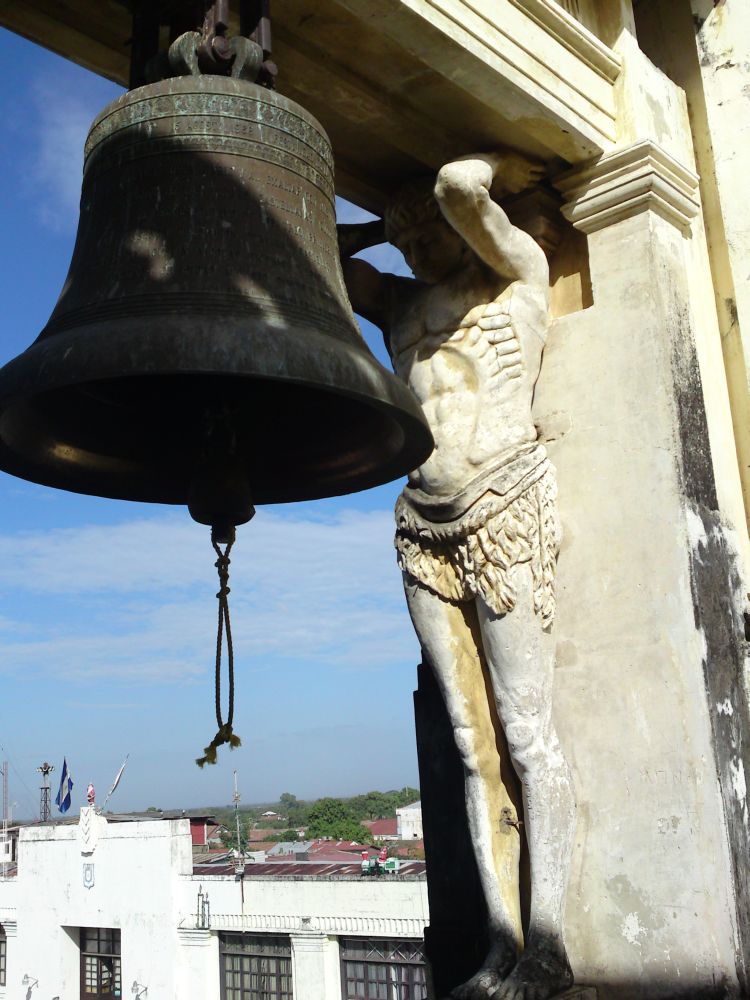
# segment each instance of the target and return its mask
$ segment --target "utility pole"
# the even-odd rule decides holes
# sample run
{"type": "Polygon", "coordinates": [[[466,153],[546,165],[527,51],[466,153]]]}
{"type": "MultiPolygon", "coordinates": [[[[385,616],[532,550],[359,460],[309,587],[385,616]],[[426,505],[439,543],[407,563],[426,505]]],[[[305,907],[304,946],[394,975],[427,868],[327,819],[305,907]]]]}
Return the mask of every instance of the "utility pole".
{"type": "Polygon", "coordinates": [[[51,807],[49,778],[49,774],[54,770],[54,766],[45,761],[37,770],[42,776],[43,785],[40,788],[40,818],[41,822],[49,821],[51,815],[51,807]]]}
{"type": "Polygon", "coordinates": [[[240,794],[238,790],[237,771],[234,769],[234,792],[233,797],[235,813],[236,834],[237,842],[237,854],[238,858],[236,868],[236,873],[241,875],[244,871],[244,850],[241,843],[239,810],[240,794]]]}
{"type": "Polygon", "coordinates": [[[8,781],[9,765],[8,761],[4,761],[1,768],[3,785],[2,840],[2,847],[0,850],[0,857],[2,857],[2,875],[3,879],[7,877],[7,864],[10,859],[10,855],[8,831],[8,812],[9,794],[8,781]]]}

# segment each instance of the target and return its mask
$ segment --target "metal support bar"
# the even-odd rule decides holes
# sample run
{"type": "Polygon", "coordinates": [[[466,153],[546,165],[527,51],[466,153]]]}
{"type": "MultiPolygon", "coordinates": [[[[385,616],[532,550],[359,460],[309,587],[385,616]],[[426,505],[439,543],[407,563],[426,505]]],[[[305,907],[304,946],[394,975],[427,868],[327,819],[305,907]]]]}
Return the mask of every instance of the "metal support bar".
{"type": "Polygon", "coordinates": [[[138,0],[134,5],[130,68],[129,90],[146,84],[146,68],[149,62],[158,54],[160,38],[160,15],[158,7],[149,0],[138,0]]]}
{"type": "Polygon", "coordinates": [[[240,33],[245,36],[250,37],[264,49],[264,59],[268,59],[272,52],[272,41],[270,15],[270,0],[240,0],[240,33]]]}

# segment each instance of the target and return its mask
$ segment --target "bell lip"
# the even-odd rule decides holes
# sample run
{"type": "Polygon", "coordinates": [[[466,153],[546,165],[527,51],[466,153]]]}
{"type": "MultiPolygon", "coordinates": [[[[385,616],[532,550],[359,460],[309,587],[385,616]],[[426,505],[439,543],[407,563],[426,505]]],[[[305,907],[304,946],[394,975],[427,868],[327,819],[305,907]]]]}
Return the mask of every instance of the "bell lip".
{"type": "MultiPolygon", "coordinates": [[[[234,324],[235,330],[224,332],[224,340],[234,341],[233,349],[225,354],[223,364],[214,351],[214,364],[196,364],[200,351],[194,353],[191,366],[165,367],[123,369],[122,361],[133,357],[126,348],[129,338],[153,349],[154,333],[132,332],[132,321],[123,319],[58,333],[33,343],[27,350],[0,369],[0,470],[29,481],[81,494],[134,501],[187,505],[187,494],[136,486],[121,489],[96,484],[101,475],[46,465],[7,444],[2,434],[3,416],[16,405],[33,403],[33,399],[54,391],[112,379],[175,376],[193,377],[230,375],[234,378],[299,385],[350,399],[387,415],[403,434],[399,448],[374,468],[327,481],[315,488],[275,487],[264,490],[258,483],[254,488],[254,502],[259,505],[305,501],[349,494],[382,485],[407,475],[429,458],[435,443],[421,407],[405,383],[379,363],[363,342],[360,350],[345,342],[307,328],[303,337],[291,328],[283,346],[296,343],[306,348],[299,357],[278,347],[277,356],[289,366],[285,373],[257,365],[261,351],[251,349],[252,341],[244,324],[234,324]],[[257,366],[251,371],[226,370],[227,353],[241,357],[243,347],[246,358],[257,366]],[[309,363],[332,353],[339,384],[326,380],[322,366],[309,363]],[[86,485],[78,488],[67,480],[77,475],[86,485]],[[129,337],[113,328],[130,324],[129,337]],[[112,343],[118,343],[122,353],[112,355],[112,343]]],[[[180,318],[159,317],[162,339],[179,338],[184,322],[180,318]]],[[[210,346],[211,341],[195,338],[192,347],[210,346]]]]}

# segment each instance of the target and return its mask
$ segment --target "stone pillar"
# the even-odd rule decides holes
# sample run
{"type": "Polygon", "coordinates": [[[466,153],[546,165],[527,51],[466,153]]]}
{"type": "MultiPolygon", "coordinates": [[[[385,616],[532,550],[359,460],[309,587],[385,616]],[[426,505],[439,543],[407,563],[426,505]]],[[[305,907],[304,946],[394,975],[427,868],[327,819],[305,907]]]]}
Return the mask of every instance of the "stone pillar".
{"type": "Polygon", "coordinates": [[[558,471],[564,539],[559,561],[555,717],[577,786],[578,828],[568,896],[566,938],[577,981],[598,986],[600,1000],[638,997],[737,997],[747,893],[748,832],[744,782],[748,712],[743,683],[742,583],[719,501],[696,340],[700,335],[693,293],[691,231],[698,208],[696,176],[650,139],[618,151],[558,179],[567,217],[588,236],[594,306],[556,320],[549,338],[535,400],[535,417],[558,471]]]}
{"type": "Polygon", "coordinates": [[[221,973],[218,935],[206,929],[188,928],[181,927],[177,930],[179,946],[177,966],[178,970],[178,995],[184,1000],[220,1000],[221,992],[221,973]]]}
{"type": "Polygon", "coordinates": [[[339,951],[337,938],[310,931],[291,934],[293,981],[293,989],[295,1000],[341,1000],[341,977],[339,961],[339,951]]]}

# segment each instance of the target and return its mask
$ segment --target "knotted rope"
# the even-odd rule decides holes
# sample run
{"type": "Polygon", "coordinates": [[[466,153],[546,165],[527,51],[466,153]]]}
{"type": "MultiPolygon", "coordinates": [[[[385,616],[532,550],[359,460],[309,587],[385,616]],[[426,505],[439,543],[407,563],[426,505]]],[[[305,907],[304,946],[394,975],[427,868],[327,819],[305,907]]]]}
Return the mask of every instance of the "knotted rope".
{"type": "Polygon", "coordinates": [[[208,746],[204,748],[204,756],[196,759],[196,764],[202,768],[207,764],[216,764],[218,747],[228,742],[231,750],[241,745],[241,739],[233,733],[232,727],[234,708],[234,658],[228,598],[230,591],[228,584],[229,580],[230,552],[235,540],[235,530],[231,528],[224,552],[216,538],[216,530],[212,529],[211,541],[217,556],[216,566],[219,578],[219,590],[216,596],[219,600],[215,671],[215,708],[218,730],[214,738],[208,746]],[[224,633],[226,632],[228,673],[228,709],[226,722],[222,720],[221,705],[221,660],[224,633]]]}

